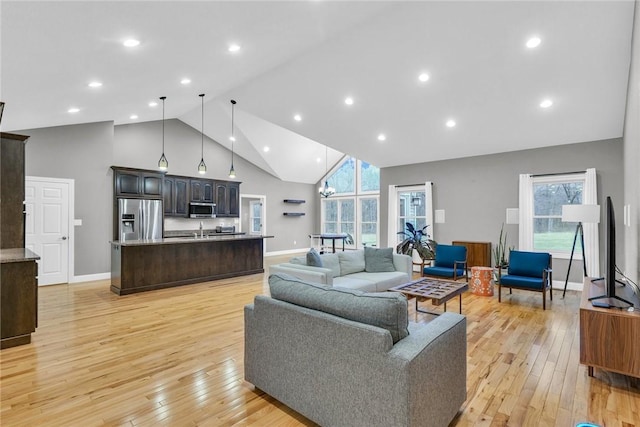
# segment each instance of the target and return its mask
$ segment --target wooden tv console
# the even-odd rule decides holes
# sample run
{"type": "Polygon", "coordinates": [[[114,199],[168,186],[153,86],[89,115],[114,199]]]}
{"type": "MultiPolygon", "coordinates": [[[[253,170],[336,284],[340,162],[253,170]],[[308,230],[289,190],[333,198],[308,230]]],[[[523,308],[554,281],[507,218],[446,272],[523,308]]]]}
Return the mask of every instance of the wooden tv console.
{"type": "Polygon", "coordinates": [[[640,378],[640,299],[634,294],[629,286],[617,288],[618,295],[627,300],[634,303],[635,311],[630,311],[614,308],[605,308],[593,307],[588,298],[605,293],[603,286],[591,283],[591,278],[584,278],[580,310],[580,363],[588,366],[588,375],[593,377],[594,367],[635,377],[640,378]]]}

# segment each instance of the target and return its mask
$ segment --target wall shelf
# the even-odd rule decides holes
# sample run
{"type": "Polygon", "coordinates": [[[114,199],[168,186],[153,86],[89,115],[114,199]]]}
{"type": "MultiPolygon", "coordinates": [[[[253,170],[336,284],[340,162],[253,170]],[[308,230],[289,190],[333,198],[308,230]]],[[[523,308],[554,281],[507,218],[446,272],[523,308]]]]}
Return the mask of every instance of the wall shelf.
{"type": "Polygon", "coordinates": [[[307,201],[300,199],[283,199],[284,203],[288,203],[299,204],[305,203],[307,201]]]}
{"type": "Polygon", "coordinates": [[[283,215],[286,216],[303,216],[306,214],[302,212],[284,212],[283,215]]]}

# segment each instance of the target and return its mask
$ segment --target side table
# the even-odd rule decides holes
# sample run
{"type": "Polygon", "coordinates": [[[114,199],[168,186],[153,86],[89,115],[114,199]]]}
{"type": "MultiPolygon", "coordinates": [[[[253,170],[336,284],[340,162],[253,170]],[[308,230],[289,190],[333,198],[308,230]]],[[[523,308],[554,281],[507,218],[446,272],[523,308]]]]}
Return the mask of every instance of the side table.
{"type": "Polygon", "coordinates": [[[471,292],[475,295],[482,296],[494,296],[494,284],[492,276],[493,272],[493,268],[490,267],[474,266],[471,269],[471,279],[469,283],[471,292]]]}

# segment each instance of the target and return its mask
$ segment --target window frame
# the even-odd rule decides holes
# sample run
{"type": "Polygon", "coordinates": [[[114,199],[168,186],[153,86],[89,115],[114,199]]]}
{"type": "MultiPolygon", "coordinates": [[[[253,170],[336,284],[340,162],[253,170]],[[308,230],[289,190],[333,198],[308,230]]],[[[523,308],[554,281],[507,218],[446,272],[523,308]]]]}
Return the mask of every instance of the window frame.
{"type": "MultiPolygon", "coordinates": [[[[568,174],[533,176],[531,180],[531,193],[532,197],[531,204],[531,234],[532,250],[538,252],[547,252],[551,254],[553,258],[560,259],[570,259],[571,255],[571,249],[566,251],[553,250],[542,248],[535,248],[535,220],[541,218],[561,218],[561,214],[557,215],[535,215],[535,207],[534,186],[542,184],[553,184],[574,183],[578,182],[582,183],[582,199],[580,204],[584,204],[585,196],[586,174],[580,174],[570,173],[568,174]]],[[[583,255],[581,251],[573,253],[573,259],[583,261],[583,255]]],[[[580,249],[578,240],[575,245],[580,249]]],[[[574,227],[578,227],[576,222],[574,227]]]]}

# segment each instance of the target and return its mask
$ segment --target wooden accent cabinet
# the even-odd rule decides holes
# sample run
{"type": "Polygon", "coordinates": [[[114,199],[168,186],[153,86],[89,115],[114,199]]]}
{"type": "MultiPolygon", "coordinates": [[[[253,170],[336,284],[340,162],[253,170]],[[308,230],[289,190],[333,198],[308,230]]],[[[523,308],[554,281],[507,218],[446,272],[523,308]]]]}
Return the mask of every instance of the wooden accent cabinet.
{"type": "Polygon", "coordinates": [[[594,367],[635,377],[640,379],[640,300],[632,291],[629,286],[617,288],[617,295],[635,304],[635,310],[631,312],[623,309],[593,307],[588,297],[601,295],[605,292],[603,286],[591,283],[591,278],[584,278],[580,310],[580,363],[588,366],[589,376],[593,376],[594,367]]]}
{"type": "Polygon", "coordinates": [[[25,243],[24,217],[25,183],[25,146],[28,136],[6,133],[0,133],[0,181],[1,191],[0,214],[0,248],[23,248],[25,243]]]}
{"type": "Polygon", "coordinates": [[[491,242],[480,242],[458,241],[453,241],[451,245],[459,245],[467,247],[467,265],[469,268],[476,266],[491,267],[491,242]]]}

